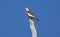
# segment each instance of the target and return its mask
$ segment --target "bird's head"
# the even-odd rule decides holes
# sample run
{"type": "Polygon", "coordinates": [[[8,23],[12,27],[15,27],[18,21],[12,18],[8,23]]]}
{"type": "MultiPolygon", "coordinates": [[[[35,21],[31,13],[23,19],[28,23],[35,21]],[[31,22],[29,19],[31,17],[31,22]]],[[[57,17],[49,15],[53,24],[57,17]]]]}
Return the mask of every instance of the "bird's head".
{"type": "Polygon", "coordinates": [[[26,12],[29,12],[30,11],[28,7],[26,7],[26,12]]]}

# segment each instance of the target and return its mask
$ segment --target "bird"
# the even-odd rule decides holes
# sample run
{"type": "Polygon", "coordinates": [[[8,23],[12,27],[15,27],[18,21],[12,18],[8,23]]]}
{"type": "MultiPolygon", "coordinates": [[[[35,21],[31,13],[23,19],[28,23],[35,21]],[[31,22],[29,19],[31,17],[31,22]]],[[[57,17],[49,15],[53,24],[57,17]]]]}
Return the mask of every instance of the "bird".
{"type": "Polygon", "coordinates": [[[39,20],[33,12],[27,7],[26,6],[26,10],[25,8],[28,18],[29,18],[37,22],[39,22],[39,20]]]}

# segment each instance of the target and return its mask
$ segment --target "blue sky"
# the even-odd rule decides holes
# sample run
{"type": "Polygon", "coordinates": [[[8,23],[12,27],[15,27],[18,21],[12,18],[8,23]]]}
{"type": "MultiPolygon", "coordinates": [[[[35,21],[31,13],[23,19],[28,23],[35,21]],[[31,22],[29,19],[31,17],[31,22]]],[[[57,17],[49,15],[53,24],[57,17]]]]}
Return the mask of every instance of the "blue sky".
{"type": "Polygon", "coordinates": [[[37,30],[38,36],[39,37],[60,37],[60,4],[59,0],[0,0],[0,37],[32,37],[32,34],[31,33],[29,24],[27,14],[26,16],[25,8],[28,6],[31,10],[32,11],[33,11],[40,20],[40,25],[38,25],[35,21],[35,26],[37,30]]]}

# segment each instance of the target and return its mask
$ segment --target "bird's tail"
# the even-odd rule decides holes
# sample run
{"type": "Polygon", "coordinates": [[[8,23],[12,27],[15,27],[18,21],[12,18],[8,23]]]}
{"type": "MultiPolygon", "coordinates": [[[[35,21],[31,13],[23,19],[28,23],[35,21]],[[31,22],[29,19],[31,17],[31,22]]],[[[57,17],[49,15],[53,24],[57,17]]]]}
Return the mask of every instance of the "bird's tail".
{"type": "Polygon", "coordinates": [[[40,26],[40,20],[38,18],[34,18],[34,22],[35,20],[40,26]]]}

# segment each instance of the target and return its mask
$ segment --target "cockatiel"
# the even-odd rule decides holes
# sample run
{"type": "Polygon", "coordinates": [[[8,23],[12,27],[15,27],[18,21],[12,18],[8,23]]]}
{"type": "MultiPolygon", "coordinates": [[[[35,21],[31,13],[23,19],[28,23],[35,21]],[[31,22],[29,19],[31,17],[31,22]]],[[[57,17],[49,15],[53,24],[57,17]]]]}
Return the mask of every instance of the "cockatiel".
{"type": "Polygon", "coordinates": [[[39,20],[34,13],[33,14],[27,6],[26,10],[26,14],[27,12],[28,18],[29,18],[37,22],[39,21],[39,20]]]}

